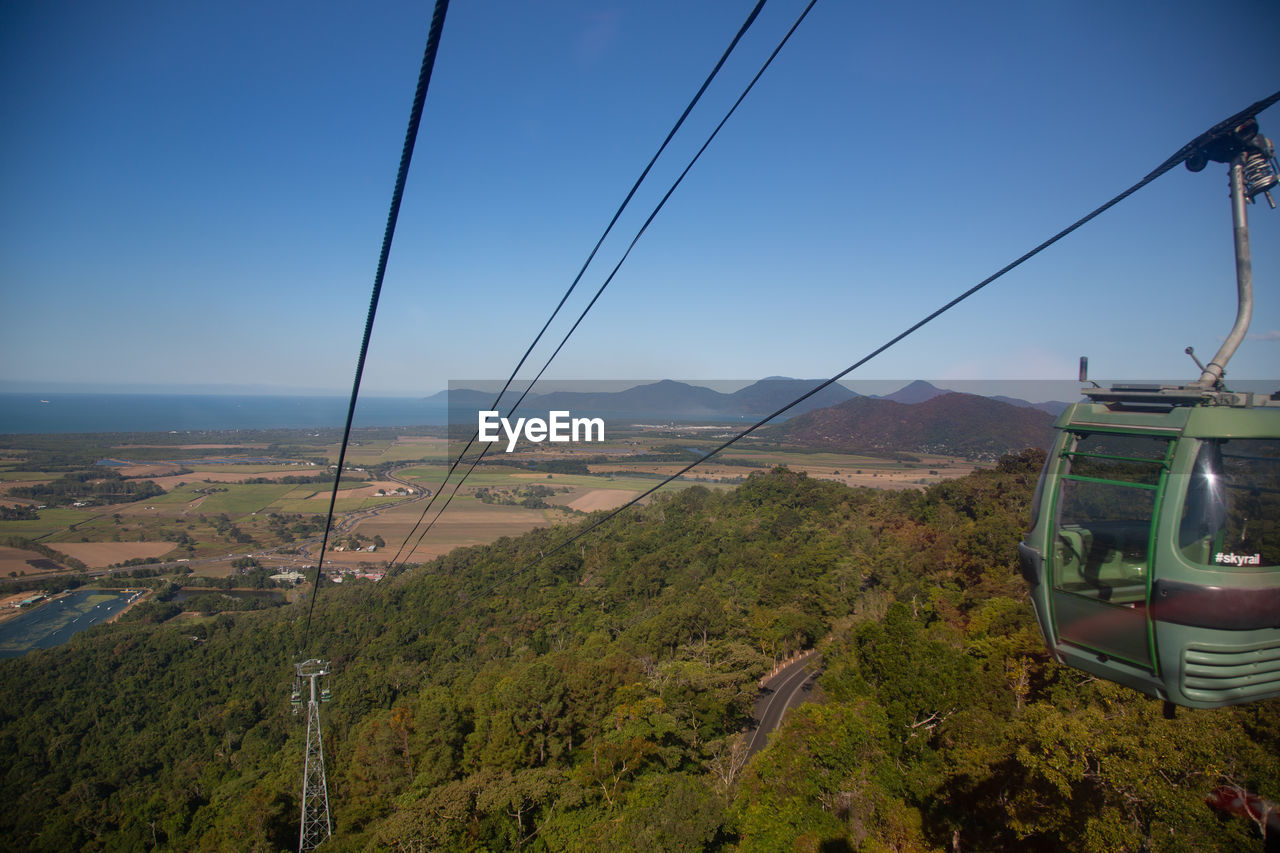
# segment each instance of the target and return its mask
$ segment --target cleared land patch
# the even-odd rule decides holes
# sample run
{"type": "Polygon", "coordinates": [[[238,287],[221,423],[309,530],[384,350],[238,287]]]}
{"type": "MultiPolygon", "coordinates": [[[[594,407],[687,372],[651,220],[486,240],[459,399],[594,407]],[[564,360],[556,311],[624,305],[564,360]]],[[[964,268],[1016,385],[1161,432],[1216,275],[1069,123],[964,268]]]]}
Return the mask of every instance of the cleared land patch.
{"type": "MultiPolygon", "coordinates": [[[[486,505],[469,498],[459,498],[453,502],[414,553],[412,562],[420,562],[448,552],[455,547],[489,543],[502,536],[515,536],[552,523],[552,515],[564,517],[559,511],[533,510],[519,507],[486,505]]],[[[375,554],[347,552],[353,558],[368,561],[384,561],[392,558],[421,514],[421,503],[387,509],[372,517],[361,520],[354,529],[366,536],[381,535],[388,546],[375,554]]],[[[436,516],[433,508],[427,520],[436,516]]],[[[318,549],[312,549],[312,557],[318,549]]]]}
{"type": "Polygon", "coordinates": [[[56,544],[58,550],[83,562],[91,568],[100,568],[134,559],[158,558],[174,550],[174,543],[168,542],[93,542],[85,543],[64,542],[56,544]]]}
{"type": "Polygon", "coordinates": [[[27,561],[39,561],[48,559],[38,552],[4,546],[0,546],[0,574],[7,577],[10,573],[32,575],[42,572],[38,567],[32,565],[27,561]]]}
{"type": "Polygon", "coordinates": [[[568,506],[573,509],[584,512],[613,509],[625,503],[635,497],[633,492],[616,489],[594,489],[568,503],[568,506]]]}

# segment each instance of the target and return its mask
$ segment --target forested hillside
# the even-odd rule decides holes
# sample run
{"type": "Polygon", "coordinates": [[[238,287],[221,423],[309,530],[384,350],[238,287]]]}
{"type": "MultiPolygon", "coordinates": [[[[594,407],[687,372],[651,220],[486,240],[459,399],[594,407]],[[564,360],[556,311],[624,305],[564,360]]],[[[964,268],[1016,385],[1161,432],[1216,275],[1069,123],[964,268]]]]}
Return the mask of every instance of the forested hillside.
{"type": "Polygon", "coordinates": [[[918,383],[939,393],[919,392],[930,396],[916,400],[912,393],[913,385],[903,389],[905,402],[862,396],[831,407],[814,410],[762,431],[762,435],[770,435],[805,447],[847,450],[874,453],[935,453],[990,460],[1022,447],[1047,447],[1052,437],[1053,416],[1030,406],[1019,406],[978,395],[939,391],[926,383],[918,383]]]}
{"type": "MultiPolygon", "coordinates": [[[[1280,702],[1163,717],[1159,703],[1048,662],[1015,569],[1014,554],[1042,454],[1030,452],[921,493],[855,490],[781,469],[755,475],[732,493],[692,487],[625,515],[527,572],[517,571],[567,535],[556,529],[459,551],[381,582],[321,588],[307,653],[332,659],[334,701],[324,707],[325,744],[335,835],[325,850],[1158,850],[1258,850],[1258,827],[1211,811],[1202,799],[1224,781],[1280,801],[1280,702]],[[743,736],[759,677],[789,652],[817,644],[826,660],[816,702],[794,710],[768,747],[744,765],[743,736]]],[[[0,662],[0,848],[14,850],[296,850],[304,724],[289,712],[288,691],[307,610],[299,605],[179,624],[126,622],[89,631],[68,646],[0,662]]]]}

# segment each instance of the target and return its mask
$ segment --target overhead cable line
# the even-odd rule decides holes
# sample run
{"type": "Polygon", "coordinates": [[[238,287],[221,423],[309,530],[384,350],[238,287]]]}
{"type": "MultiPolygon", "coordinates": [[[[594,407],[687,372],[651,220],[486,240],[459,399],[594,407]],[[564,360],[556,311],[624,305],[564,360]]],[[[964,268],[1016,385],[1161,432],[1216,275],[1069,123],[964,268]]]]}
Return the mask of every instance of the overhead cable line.
{"type": "Polygon", "coordinates": [[[436,0],[420,70],[408,125],[406,132],[377,267],[342,438],[333,489],[329,506],[301,648],[305,650],[309,637],[309,631],[320,584],[323,561],[332,527],[336,503],[368,348],[408,173],[414,149],[429,84],[448,7],[448,0],[436,0]]]}
{"type": "MultiPolygon", "coordinates": [[[[619,260],[534,378],[524,390],[509,411],[514,413],[560,352],[616,275],[650,225],[728,121],[740,106],[804,20],[818,0],[810,0],[795,21],[764,62],[760,68],[651,212],[635,235],[619,260]]],[[[475,457],[470,466],[455,484],[447,500],[415,542],[410,556],[447,508],[462,485],[488,452],[490,445],[486,444],[475,457]]],[[[478,430],[459,456],[459,462],[478,436],[478,430]]]]}
{"type": "Polygon", "coordinates": [[[704,455],[550,549],[491,584],[475,596],[460,602],[447,610],[442,615],[450,614],[472,601],[487,596],[497,588],[536,566],[716,455],[777,417],[835,383],[1006,274],[1124,200],[1185,161],[1211,138],[1247,119],[1251,118],[1280,100],[1279,91],[1219,123],[1178,150],[1141,180],[913,324],[838,373],[731,437],[704,455]]]}
{"type": "MultiPolygon", "coordinates": [[[[658,203],[654,208],[631,240],[622,256],[614,266],[612,271],[596,291],[594,295],[573,323],[572,327],[566,332],[554,351],[548,358],[536,375],[520,395],[520,397],[511,408],[511,412],[515,412],[525,400],[529,393],[543,376],[543,375],[562,350],[572,335],[577,329],[596,302],[618,273],[621,268],[623,263],[626,263],[627,257],[631,255],[631,251],[648,230],[654,219],[663,208],[676,190],[684,180],[686,176],[698,161],[717,135],[739,107],[753,89],[756,83],[777,57],[778,53],[781,53],[783,47],[795,32],[818,0],[810,0],[810,2],[788,30],[786,34],[774,49],[762,66],[748,84],[731,107],[703,143],[699,149],[686,166],[684,170],[671,185],[658,203]]],[[[413,546],[410,552],[410,556],[420,545],[422,541],[447,509],[463,484],[484,458],[490,447],[486,444],[471,462],[471,466],[462,475],[453,486],[453,491],[449,493],[448,499],[436,514],[419,536],[413,546]]],[[[457,457],[460,462],[462,458],[475,442],[476,436],[480,434],[478,429],[457,457]]],[[[494,403],[494,409],[498,409],[497,400],[494,403]]],[[[511,385],[511,380],[507,379],[507,386],[511,385]]],[[[507,387],[503,387],[503,392],[506,392],[507,387]]],[[[515,374],[512,374],[512,378],[515,378],[515,374]]],[[[499,392],[499,398],[503,396],[499,392]]],[[[408,561],[408,555],[404,560],[408,561]]]]}
{"type": "MultiPolygon", "coordinates": [[[[559,302],[516,365],[492,404],[491,409],[499,410],[499,403],[520,370],[580,281],[602,245],[659,158],[692,111],[743,37],[755,21],[767,0],[758,0],[733,38],[622,201],[559,302]]],[[[450,466],[443,479],[393,557],[390,564],[394,565],[434,504],[467,452],[475,442],[479,434],[477,430],[450,466]]],[[[421,535],[405,558],[405,563],[421,541],[421,535]]],[[[452,498],[452,494],[435,518],[439,517],[452,498]]]]}

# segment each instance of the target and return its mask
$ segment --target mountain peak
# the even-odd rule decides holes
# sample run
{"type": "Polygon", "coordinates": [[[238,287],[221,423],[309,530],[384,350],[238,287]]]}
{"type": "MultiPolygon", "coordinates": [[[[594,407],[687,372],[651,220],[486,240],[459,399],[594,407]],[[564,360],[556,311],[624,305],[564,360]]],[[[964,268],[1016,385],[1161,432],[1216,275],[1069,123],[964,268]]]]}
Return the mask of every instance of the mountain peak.
{"type": "Polygon", "coordinates": [[[919,403],[951,392],[938,388],[927,381],[915,380],[883,398],[896,402],[907,404],[919,403]]]}

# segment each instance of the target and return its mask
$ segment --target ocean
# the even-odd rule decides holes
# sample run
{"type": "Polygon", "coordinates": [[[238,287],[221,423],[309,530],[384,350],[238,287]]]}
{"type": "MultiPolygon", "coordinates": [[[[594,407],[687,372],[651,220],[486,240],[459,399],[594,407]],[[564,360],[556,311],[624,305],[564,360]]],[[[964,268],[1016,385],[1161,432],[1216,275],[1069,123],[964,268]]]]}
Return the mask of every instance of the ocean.
{"type": "MultiPolygon", "coordinates": [[[[303,429],[344,426],[349,401],[347,397],[224,395],[138,394],[52,394],[4,393],[0,395],[0,434],[25,434],[125,432],[161,432],[199,430],[303,429]]],[[[447,423],[447,407],[421,398],[371,397],[359,399],[354,424],[359,427],[438,425],[447,423]]]]}

